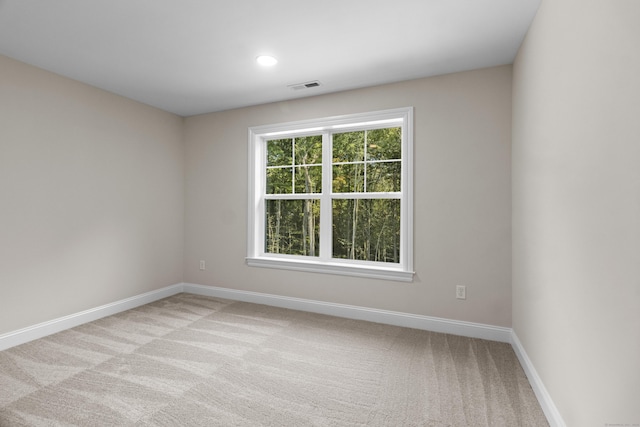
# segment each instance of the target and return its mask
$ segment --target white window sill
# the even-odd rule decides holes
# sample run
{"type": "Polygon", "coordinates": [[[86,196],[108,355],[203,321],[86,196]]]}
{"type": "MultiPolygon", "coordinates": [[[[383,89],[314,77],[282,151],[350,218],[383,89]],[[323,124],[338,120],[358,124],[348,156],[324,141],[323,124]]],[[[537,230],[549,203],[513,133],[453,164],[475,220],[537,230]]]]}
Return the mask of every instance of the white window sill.
{"type": "Polygon", "coordinates": [[[331,274],[371,278],[398,281],[409,282],[413,281],[414,272],[410,271],[405,271],[399,268],[390,268],[381,266],[357,265],[335,262],[322,262],[310,260],[295,260],[279,258],[259,257],[246,257],[247,266],[257,267],[281,269],[331,274]]]}

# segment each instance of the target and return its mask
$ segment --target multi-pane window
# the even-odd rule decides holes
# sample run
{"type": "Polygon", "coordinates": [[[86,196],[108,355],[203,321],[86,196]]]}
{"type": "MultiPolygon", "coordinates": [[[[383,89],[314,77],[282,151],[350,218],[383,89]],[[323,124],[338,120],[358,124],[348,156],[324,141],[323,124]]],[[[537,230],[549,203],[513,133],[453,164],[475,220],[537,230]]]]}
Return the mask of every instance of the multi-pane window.
{"type": "Polygon", "coordinates": [[[265,253],[315,256],[319,256],[319,219],[320,215],[318,194],[322,193],[322,135],[304,137],[267,140],[266,147],[265,238],[265,253]]]}
{"type": "Polygon", "coordinates": [[[248,261],[249,265],[277,267],[404,280],[412,280],[411,151],[412,147],[411,108],[277,125],[250,128],[250,195],[248,261]]]}
{"type": "Polygon", "coordinates": [[[332,192],[333,258],[394,263],[400,263],[400,231],[401,227],[400,214],[402,163],[402,127],[397,127],[384,128],[332,134],[332,192]]]}

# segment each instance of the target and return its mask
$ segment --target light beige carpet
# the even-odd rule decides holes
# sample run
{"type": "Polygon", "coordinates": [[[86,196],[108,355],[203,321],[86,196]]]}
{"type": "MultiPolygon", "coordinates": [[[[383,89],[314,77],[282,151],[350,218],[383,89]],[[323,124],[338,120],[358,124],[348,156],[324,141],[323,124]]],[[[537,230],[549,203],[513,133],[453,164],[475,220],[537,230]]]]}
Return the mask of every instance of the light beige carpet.
{"type": "Polygon", "coordinates": [[[546,419],[509,344],[467,338],[181,293],[169,298],[0,352],[0,426],[10,426],[416,426],[547,426],[546,419]]]}

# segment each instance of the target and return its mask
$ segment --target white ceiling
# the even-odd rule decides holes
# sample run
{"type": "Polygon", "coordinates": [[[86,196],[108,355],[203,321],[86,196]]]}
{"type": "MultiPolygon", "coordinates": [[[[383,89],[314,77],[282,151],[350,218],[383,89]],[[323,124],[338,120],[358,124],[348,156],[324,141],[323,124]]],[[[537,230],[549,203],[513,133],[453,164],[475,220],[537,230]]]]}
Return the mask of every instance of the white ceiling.
{"type": "Polygon", "coordinates": [[[0,53],[24,62],[180,115],[186,116],[448,73],[511,63],[537,10],[540,0],[136,0],[0,0],[0,53]],[[256,65],[255,58],[264,53],[276,56],[280,63],[270,69],[256,65]],[[286,86],[319,79],[321,87],[295,91],[286,86]]]}

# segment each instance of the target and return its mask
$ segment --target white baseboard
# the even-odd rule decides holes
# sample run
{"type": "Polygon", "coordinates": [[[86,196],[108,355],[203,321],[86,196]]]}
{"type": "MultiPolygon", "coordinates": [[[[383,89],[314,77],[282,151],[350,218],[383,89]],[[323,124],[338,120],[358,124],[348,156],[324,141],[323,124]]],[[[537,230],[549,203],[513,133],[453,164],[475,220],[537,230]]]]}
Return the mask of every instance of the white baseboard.
{"type": "Polygon", "coordinates": [[[111,315],[115,314],[183,292],[279,307],[392,325],[503,342],[511,342],[511,329],[502,327],[391,311],[282,296],[186,283],[181,283],[66,316],[0,335],[0,351],[111,315]]]}
{"type": "Polygon", "coordinates": [[[512,329],[511,336],[511,344],[521,364],[538,400],[549,423],[550,427],[567,427],[552,399],[522,345],[514,331],[512,329]]]}
{"type": "Polygon", "coordinates": [[[431,331],[509,343],[511,342],[511,328],[502,327],[405,313],[311,300],[216,287],[185,283],[183,287],[184,292],[208,296],[273,306],[340,317],[374,322],[431,331]]]}
{"type": "Polygon", "coordinates": [[[37,339],[92,321],[124,311],[174,295],[183,291],[183,284],[180,283],[157,290],[149,292],[91,309],[38,324],[12,332],[0,335],[0,351],[37,339]]]}

